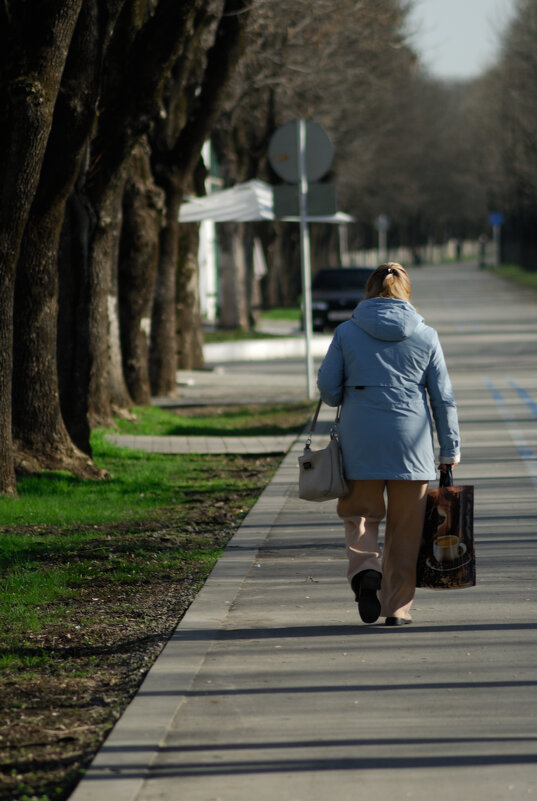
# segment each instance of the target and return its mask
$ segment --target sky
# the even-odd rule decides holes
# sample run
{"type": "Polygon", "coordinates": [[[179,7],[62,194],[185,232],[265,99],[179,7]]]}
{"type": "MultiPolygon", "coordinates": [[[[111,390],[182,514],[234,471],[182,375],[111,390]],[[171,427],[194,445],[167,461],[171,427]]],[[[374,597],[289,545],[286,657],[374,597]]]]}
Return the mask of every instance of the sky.
{"type": "Polygon", "coordinates": [[[466,79],[476,77],[494,63],[495,55],[498,51],[498,36],[513,16],[518,0],[414,0],[415,7],[410,15],[411,42],[420,57],[425,68],[436,77],[447,79],[466,79]]]}

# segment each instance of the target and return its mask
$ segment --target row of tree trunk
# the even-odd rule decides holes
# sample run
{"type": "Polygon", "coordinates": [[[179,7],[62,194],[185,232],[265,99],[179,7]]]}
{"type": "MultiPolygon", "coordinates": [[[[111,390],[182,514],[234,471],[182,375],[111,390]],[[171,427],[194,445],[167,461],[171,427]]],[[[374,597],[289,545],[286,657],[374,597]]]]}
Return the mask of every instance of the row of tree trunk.
{"type": "Polygon", "coordinates": [[[89,435],[92,426],[112,424],[113,413],[175,389],[177,360],[177,268],[188,274],[188,259],[180,259],[178,209],[188,187],[192,185],[201,149],[219,111],[225,88],[241,55],[250,7],[245,0],[51,0],[36,4],[15,0],[0,6],[0,102],[3,124],[0,134],[0,494],[16,495],[16,470],[67,469],[83,477],[104,478],[105,473],[92,463],[89,435]]]}

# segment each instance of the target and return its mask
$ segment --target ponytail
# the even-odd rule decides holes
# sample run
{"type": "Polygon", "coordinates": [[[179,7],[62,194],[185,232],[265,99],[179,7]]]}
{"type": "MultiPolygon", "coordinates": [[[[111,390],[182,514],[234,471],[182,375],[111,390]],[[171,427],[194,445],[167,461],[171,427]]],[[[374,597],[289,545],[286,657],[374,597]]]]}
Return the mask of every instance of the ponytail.
{"type": "Polygon", "coordinates": [[[410,300],[411,294],[410,280],[404,267],[398,263],[394,262],[389,262],[379,266],[367,281],[366,288],[365,298],[382,297],[406,300],[410,300]]]}

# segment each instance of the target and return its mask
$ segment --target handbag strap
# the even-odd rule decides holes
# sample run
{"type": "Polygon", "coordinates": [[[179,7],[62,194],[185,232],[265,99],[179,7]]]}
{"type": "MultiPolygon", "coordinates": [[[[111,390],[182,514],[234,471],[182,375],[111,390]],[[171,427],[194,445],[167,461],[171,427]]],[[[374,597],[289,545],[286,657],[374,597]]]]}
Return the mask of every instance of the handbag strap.
{"type": "Polygon", "coordinates": [[[445,472],[440,472],[439,483],[439,487],[449,487],[453,486],[453,476],[452,469],[451,465],[446,465],[447,468],[445,472]]]}
{"type": "Polygon", "coordinates": [[[309,432],[309,436],[310,435],[314,432],[322,403],[322,398],[319,398],[315,411],[311,420],[309,432]]]}
{"type": "MultiPolygon", "coordinates": [[[[314,433],[322,403],[322,398],[319,398],[317,405],[310,423],[309,431],[305,445],[305,449],[309,449],[311,444],[313,433],[314,433]]],[[[334,424],[339,423],[341,404],[338,404],[334,424]]],[[[331,430],[331,436],[333,433],[331,430]]]]}

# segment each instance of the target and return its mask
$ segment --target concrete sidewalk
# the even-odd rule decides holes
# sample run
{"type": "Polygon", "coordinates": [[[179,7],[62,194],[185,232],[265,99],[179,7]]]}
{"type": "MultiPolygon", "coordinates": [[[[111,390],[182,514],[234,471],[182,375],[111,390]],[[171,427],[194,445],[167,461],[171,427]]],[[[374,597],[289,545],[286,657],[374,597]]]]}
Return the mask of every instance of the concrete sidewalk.
{"type": "Polygon", "coordinates": [[[163,454],[242,454],[246,455],[287,453],[296,439],[296,435],[268,436],[236,436],[232,437],[212,436],[156,436],[122,435],[107,435],[107,440],[119,447],[134,449],[163,454]]]}
{"type": "MultiPolygon", "coordinates": [[[[473,589],[444,593],[418,589],[412,626],[396,629],[362,624],[345,580],[346,560],[334,502],[314,504],[297,499],[297,459],[303,444],[298,440],[240,528],[73,795],[70,801],[177,801],[310,801],[406,798],[441,801],[535,797],[537,744],[534,721],[536,673],[527,648],[535,648],[535,591],[523,579],[513,591],[513,573],[532,556],[534,544],[521,538],[516,562],[510,565],[507,576],[499,575],[473,589]]],[[[325,432],[330,410],[324,410],[325,432]]]]}
{"type": "MultiPolygon", "coordinates": [[[[456,474],[458,482],[476,485],[477,587],[458,591],[417,590],[412,625],[399,628],[361,624],[347,581],[342,529],[333,503],[313,504],[297,498],[297,458],[302,449],[302,437],[292,446],[270,484],[253,507],[73,795],[70,801],[400,801],[501,801],[537,798],[537,584],[537,404],[535,299],[465,265],[418,270],[412,278],[416,301],[440,332],[454,382],[463,431],[463,461],[456,474]]],[[[254,365],[227,367],[216,381],[214,373],[199,374],[181,393],[179,404],[255,402],[262,399],[304,400],[306,386],[300,368],[267,364],[256,374],[254,365]]],[[[332,411],[324,408],[319,437],[324,440],[332,411]]]]}
{"type": "MultiPolygon", "coordinates": [[[[153,398],[154,405],[178,410],[182,407],[197,406],[222,406],[244,404],[289,403],[301,403],[307,399],[306,379],[303,365],[300,363],[300,374],[294,369],[262,370],[259,365],[252,365],[246,361],[247,367],[243,372],[235,367],[218,365],[211,369],[196,371],[180,371],[179,376],[178,394],[176,398],[153,398]]],[[[108,434],[107,439],[117,446],[164,454],[183,454],[187,453],[204,454],[270,454],[287,453],[296,439],[296,435],[259,436],[151,436],[108,434]]]]}

